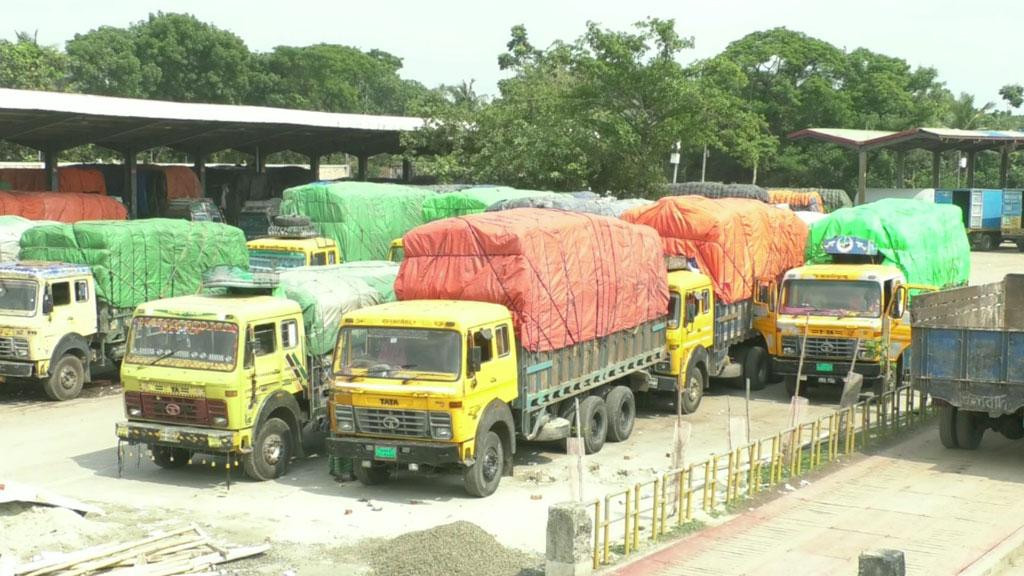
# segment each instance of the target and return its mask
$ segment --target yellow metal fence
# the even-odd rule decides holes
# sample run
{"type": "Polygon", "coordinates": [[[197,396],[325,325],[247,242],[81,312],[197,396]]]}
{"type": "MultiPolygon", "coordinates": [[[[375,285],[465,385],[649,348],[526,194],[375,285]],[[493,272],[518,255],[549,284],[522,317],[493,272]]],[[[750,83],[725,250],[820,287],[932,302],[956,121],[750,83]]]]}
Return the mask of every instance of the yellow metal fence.
{"type": "Polygon", "coordinates": [[[932,408],[928,399],[907,385],[836,411],[828,415],[761,439],[739,448],[655,477],[589,502],[594,520],[593,563],[595,569],[638,549],[644,541],[653,541],[665,535],[683,530],[693,521],[698,510],[713,515],[746,498],[812,471],[863,448],[895,431],[913,426],[931,416],[932,408]]]}

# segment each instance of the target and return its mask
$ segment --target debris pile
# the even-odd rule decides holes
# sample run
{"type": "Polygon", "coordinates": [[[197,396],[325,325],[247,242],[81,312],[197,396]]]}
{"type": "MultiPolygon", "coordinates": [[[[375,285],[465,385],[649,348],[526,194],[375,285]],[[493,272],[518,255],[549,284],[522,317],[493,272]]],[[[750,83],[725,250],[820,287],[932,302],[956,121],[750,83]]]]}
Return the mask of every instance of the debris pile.
{"type": "Polygon", "coordinates": [[[469,522],[460,521],[425,530],[408,533],[383,543],[373,552],[370,562],[376,576],[476,576],[484,574],[496,576],[542,575],[543,561],[522,552],[506,548],[497,542],[495,538],[478,526],[469,522]]]}

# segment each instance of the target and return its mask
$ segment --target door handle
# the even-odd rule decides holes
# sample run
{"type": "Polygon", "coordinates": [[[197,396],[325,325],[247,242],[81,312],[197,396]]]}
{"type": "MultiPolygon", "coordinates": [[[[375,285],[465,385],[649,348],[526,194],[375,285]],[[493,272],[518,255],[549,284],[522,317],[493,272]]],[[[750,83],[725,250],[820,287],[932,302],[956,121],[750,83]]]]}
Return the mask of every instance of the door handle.
{"type": "Polygon", "coordinates": [[[497,382],[497,378],[496,377],[492,377],[490,380],[490,383],[494,383],[497,382]]]}

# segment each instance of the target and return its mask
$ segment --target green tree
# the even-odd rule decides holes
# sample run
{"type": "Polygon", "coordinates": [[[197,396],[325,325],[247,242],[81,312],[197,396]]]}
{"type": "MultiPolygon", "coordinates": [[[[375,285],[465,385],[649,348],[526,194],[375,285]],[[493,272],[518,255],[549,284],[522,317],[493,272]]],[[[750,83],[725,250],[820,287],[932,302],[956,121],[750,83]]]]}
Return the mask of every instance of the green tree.
{"type": "Polygon", "coordinates": [[[1012,84],[1008,85],[1005,85],[1000,89],[999,94],[1008,104],[1014,108],[1019,108],[1024,102],[1024,86],[1017,84],[1012,84]]]}
{"type": "Polygon", "coordinates": [[[126,97],[144,97],[152,95],[150,89],[158,83],[161,77],[161,70],[153,63],[144,66],[136,55],[136,33],[128,29],[104,26],[84,34],[77,34],[66,45],[73,90],[84,93],[126,97]]]}
{"type": "Polygon", "coordinates": [[[15,41],[0,40],[0,87],[22,89],[60,91],[65,88],[67,72],[67,60],[64,54],[58,51],[56,47],[39,45],[34,35],[24,32],[17,32],[15,41]]]}

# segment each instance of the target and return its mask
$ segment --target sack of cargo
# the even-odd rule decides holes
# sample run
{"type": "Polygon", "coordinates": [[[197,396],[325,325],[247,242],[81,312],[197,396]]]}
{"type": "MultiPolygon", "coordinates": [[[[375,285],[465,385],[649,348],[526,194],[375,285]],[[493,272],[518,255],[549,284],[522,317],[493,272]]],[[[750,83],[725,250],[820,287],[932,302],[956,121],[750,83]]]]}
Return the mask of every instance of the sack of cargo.
{"type": "Polygon", "coordinates": [[[629,210],[621,216],[626,221],[650,226],[660,234],[665,255],[686,257],[696,261],[700,271],[711,278],[718,296],[725,304],[751,298],[757,282],[776,280],[788,270],[802,264],[808,228],[795,213],[754,200],[729,198],[715,200],[697,196],[663,197],[652,205],[629,210]]]}
{"type": "Polygon", "coordinates": [[[867,204],[838,210],[811,227],[807,247],[807,263],[829,263],[833,258],[823,250],[822,242],[831,238],[842,236],[852,236],[873,242],[884,259],[883,263],[898,267],[909,283],[928,285],[940,288],[965,285],[968,281],[970,270],[970,248],[959,206],[927,203],[910,199],[886,199],[867,204]]]}
{"type": "Polygon", "coordinates": [[[824,203],[819,193],[815,191],[807,191],[779,188],[767,189],[770,204],[785,204],[794,211],[824,212],[824,203]]]}
{"type": "Polygon", "coordinates": [[[6,215],[8,216],[0,216],[0,262],[12,262],[20,259],[20,241],[21,237],[26,230],[38,226],[52,224],[56,224],[56,222],[48,221],[39,221],[31,220],[18,216],[6,215]]]}
{"type": "Polygon", "coordinates": [[[423,219],[425,223],[440,219],[479,213],[485,211],[489,206],[503,201],[555,196],[553,192],[522,190],[506,187],[473,187],[454,192],[436,194],[425,199],[423,203],[423,219]]]}
{"type": "Polygon", "coordinates": [[[115,307],[134,307],[149,300],[196,293],[199,289],[203,272],[216,266],[248,267],[248,252],[243,233],[239,229],[222,224],[179,220],[151,219],[135,221],[97,221],[39,226],[24,232],[21,241],[21,258],[27,260],[56,261],[89,266],[93,272],[98,297],[115,307]]]}
{"type": "Polygon", "coordinates": [[[414,229],[404,236],[405,257],[394,287],[399,300],[426,299],[450,299],[489,302],[504,305],[511,311],[521,346],[531,352],[551,351],[630,328],[666,314],[668,299],[665,266],[655,231],[608,217],[540,209],[519,209],[440,220],[414,229]]]}
{"type": "Polygon", "coordinates": [[[73,223],[85,220],[127,220],[127,210],[123,204],[110,197],[93,194],[55,192],[0,192],[0,214],[18,216],[34,220],[49,220],[67,223],[73,223]]]}
{"type": "Polygon", "coordinates": [[[279,286],[284,296],[298,303],[302,309],[306,329],[307,347],[311,353],[319,355],[328,354],[334,349],[342,316],[347,313],[363,307],[379,304],[386,301],[383,294],[361,278],[352,276],[351,271],[338,266],[317,266],[283,270],[279,275],[279,286]]]}
{"type": "Polygon", "coordinates": [[[324,183],[320,182],[285,190],[280,210],[283,215],[306,215],[321,235],[334,240],[339,245],[344,261],[386,260],[391,241],[402,236],[411,229],[423,223],[422,206],[425,199],[434,194],[428,191],[397,185],[355,182],[324,183]]]}
{"type": "Polygon", "coordinates": [[[765,189],[755,185],[745,184],[725,184],[713,182],[686,182],[668,185],[668,196],[685,196],[692,195],[703,196],[707,198],[738,198],[755,199],[765,203],[769,203],[769,196],[765,189]]]}

